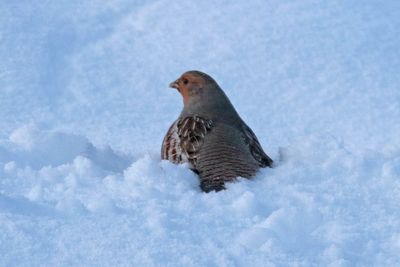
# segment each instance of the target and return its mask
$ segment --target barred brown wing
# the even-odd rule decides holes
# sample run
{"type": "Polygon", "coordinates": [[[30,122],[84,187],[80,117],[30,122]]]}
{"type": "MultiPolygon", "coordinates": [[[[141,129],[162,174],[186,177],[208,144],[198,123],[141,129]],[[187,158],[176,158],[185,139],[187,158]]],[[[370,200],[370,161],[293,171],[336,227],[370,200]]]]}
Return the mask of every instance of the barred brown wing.
{"type": "Polygon", "coordinates": [[[256,136],[252,130],[246,125],[244,125],[244,130],[243,128],[245,142],[249,147],[251,153],[256,161],[260,163],[260,167],[272,167],[273,161],[263,150],[256,136]]]}
{"type": "Polygon", "coordinates": [[[188,117],[180,118],[172,124],[164,139],[162,147],[162,159],[167,159],[175,163],[189,162],[195,170],[198,155],[200,148],[204,141],[206,134],[210,131],[213,126],[213,121],[205,119],[198,116],[190,116],[188,117]]]}

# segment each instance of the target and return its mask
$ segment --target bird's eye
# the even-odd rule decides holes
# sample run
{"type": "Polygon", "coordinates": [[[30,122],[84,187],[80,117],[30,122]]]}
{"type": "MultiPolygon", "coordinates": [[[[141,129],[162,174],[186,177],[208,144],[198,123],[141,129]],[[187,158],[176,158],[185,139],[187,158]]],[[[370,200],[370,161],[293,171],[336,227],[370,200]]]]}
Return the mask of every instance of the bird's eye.
{"type": "Polygon", "coordinates": [[[189,83],[189,80],[187,79],[183,79],[183,82],[185,85],[189,83]]]}

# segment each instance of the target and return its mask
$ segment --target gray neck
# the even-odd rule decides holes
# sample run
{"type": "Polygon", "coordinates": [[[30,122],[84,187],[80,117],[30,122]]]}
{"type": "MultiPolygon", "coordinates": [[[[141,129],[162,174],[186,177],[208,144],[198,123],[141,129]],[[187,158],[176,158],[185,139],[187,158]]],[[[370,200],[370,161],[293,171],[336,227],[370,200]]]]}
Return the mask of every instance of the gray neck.
{"type": "Polygon", "coordinates": [[[218,88],[218,90],[208,90],[202,94],[191,97],[188,103],[184,107],[181,113],[180,117],[193,116],[199,116],[204,118],[222,122],[235,124],[240,122],[241,119],[233,106],[225,94],[222,90],[218,88]]]}

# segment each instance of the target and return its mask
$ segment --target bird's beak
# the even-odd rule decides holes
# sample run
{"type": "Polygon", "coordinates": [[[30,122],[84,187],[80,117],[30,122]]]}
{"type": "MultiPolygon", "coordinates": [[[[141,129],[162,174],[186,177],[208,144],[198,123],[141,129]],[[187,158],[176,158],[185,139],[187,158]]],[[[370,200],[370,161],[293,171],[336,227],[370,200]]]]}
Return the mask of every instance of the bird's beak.
{"type": "Polygon", "coordinates": [[[169,87],[177,89],[179,89],[179,83],[178,85],[179,79],[175,80],[174,82],[170,83],[169,87]]]}

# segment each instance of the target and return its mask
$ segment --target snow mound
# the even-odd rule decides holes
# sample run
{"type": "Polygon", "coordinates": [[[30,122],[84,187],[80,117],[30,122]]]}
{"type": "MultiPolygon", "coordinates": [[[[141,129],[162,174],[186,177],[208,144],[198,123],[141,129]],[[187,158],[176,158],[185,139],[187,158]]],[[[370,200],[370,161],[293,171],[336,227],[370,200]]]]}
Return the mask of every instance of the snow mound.
{"type": "MultiPolygon", "coordinates": [[[[53,265],[60,261],[67,265],[157,265],[161,262],[166,265],[192,266],[217,265],[247,265],[258,266],[284,264],[290,258],[291,263],[307,266],[315,264],[337,266],[357,264],[364,265],[396,265],[398,261],[400,226],[398,204],[400,200],[400,150],[381,153],[370,151],[355,155],[333,138],[313,137],[280,149],[281,159],[274,169],[264,169],[252,180],[241,179],[238,183],[230,183],[224,192],[204,194],[200,191],[198,179],[185,165],[177,166],[165,161],[160,161],[158,155],[146,155],[130,161],[124,168],[111,170],[94,157],[97,148],[91,146],[90,153],[84,148],[91,144],[83,137],[59,133],[33,132],[32,128],[24,127],[13,132],[9,138],[13,143],[19,139],[15,136],[30,136],[29,152],[69,147],[70,158],[65,158],[56,165],[53,160],[38,168],[21,165],[18,159],[0,165],[2,181],[0,199],[2,232],[0,237],[2,241],[12,237],[10,242],[5,242],[0,248],[4,253],[0,264],[5,266],[14,263],[21,263],[53,265]]],[[[105,161],[115,161],[118,153],[110,151],[102,156],[105,161]]],[[[15,154],[18,158],[31,157],[23,144],[24,153],[15,154]]]]}

